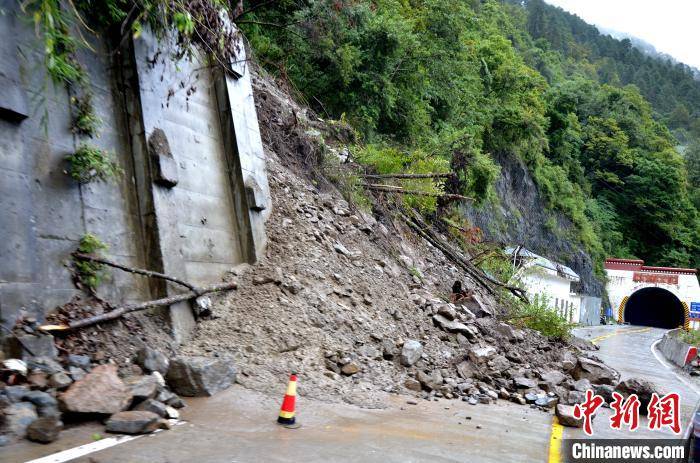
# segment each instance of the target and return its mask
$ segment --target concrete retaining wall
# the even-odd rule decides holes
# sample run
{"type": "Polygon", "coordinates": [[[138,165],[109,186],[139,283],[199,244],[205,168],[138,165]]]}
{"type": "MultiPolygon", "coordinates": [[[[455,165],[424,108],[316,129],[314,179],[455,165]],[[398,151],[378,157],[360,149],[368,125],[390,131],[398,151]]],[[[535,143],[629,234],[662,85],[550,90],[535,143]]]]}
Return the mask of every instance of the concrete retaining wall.
{"type": "Polygon", "coordinates": [[[659,344],[659,350],[667,359],[678,366],[683,367],[693,360],[697,355],[697,348],[682,341],[679,336],[683,329],[678,328],[678,329],[671,330],[666,333],[659,344]]]}
{"type": "MultiPolygon", "coordinates": [[[[83,235],[91,232],[111,247],[106,254],[120,263],[159,270],[196,283],[218,282],[223,272],[238,264],[255,260],[265,248],[264,223],[271,209],[264,157],[248,68],[236,63],[236,74],[205,66],[200,58],[172,64],[168,44],[159,43],[148,31],[135,41],[127,41],[117,53],[101,40],[91,44],[96,51],[82,50],[77,57],[89,76],[95,111],[102,121],[98,138],[80,137],[71,132],[71,95],[64,85],[54,85],[45,73],[40,44],[30,23],[23,18],[15,1],[0,18],[0,160],[0,301],[0,323],[9,328],[23,312],[42,321],[47,313],[76,295],[70,269],[70,255],[83,235]],[[65,157],[85,142],[112,152],[125,174],[119,179],[80,185],[67,176],[65,157]],[[157,131],[168,141],[170,156],[152,152],[148,142],[157,131]],[[161,181],[162,169],[178,180],[174,186],[161,181]]],[[[112,271],[113,279],[99,288],[99,295],[114,303],[158,297],[176,290],[123,272],[112,271]]],[[[189,306],[178,306],[170,310],[175,334],[180,341],[187,337],[194,323],[189,306]]]]}

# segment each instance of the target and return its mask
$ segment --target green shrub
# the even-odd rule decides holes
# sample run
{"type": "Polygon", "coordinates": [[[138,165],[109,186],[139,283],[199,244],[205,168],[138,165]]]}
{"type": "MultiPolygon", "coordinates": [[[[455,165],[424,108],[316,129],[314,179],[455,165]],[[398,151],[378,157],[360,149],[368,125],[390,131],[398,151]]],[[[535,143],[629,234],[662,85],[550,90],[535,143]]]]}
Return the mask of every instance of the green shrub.
{"type": "Polygon", "coordinates": [[[69,173],[72,178],[81,183],[88,183],[94,180],[106,180],[122,175],[122,170],[117,163],[112,160],[110,154],[105,151],[90,145],[84,144],[79,147],[77,151],[66,158],[70,165],[69,173]]]}
{"type": "MultiPolygon", "coordinates": [[[[75,258],[74,262],[79,282],[86,286],[90,291],[94,292],[104,279],[106,275],[106,270],[104,264],[79,259],[75,258]]],[[[104,250],[108,250],[108,245],[104,243],[94,235],[90,234],[86,234],[81,238],[77,251],[83,254],[95,255],[104,250]]]]}
{"type": "Polygon", "coordinates": [[[92,96],[90,93],[86,93],[83,97],[72,97],[71,100],[74,110],[74,115],[72,125],[72,131],[77,134],[91,137],[95,136],[98,129],[102,122],[100,118],[94,113],[94,108],[92,102],[92,96]]]}
{"type": "Polygon", "coordinates": [[[700,330],[693,330],[686,331],[681,331],[679,338],[684,342],[691,345],[700,347],[700,330]]]}
{"type": "Polygon", "coordinates": [[[528,304],[518,299],[514,299],[509,316],[510,322],[515,325],[521,327],[526,327],[537,331],[546,337],[556,339],[567,339],[570,335],[574,325],[570,323],[553,309],[548,306],[549,300],[545,297],[536,297],[528,304]]]}
{"type": "MultiPolygon", "coordinates": [[[[402,151],[397,148],[383,144],[369,144],[364,146],[356,146],[353,151],[358,162],[370,168],[370,170],[379,174],[390,174],[401,173],[412,174],[449,172],[449,164],[447,160],[438,156],[430,155],[419,149],[402,151]]],[[[390,184],[401,187],[407,190],[414,190],[439,195],[443,193],[443,189],[432,179],[403,179],[399,181],[393,181],[389,178],[374,183],[390,184]]],[[[429,213],[435,211],[437,204],[437,197],[411,195],[401,195],[406,205],[417,209],[424,213],[429,213]]]]}

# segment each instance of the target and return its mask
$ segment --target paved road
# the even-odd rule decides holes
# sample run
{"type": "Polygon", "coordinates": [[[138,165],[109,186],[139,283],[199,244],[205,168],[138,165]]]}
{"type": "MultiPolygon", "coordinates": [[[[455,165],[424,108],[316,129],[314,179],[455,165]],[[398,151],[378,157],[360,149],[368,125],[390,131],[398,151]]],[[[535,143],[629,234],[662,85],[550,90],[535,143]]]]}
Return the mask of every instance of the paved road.
{"type": "MultiPolygon", "coordinates": [[[[472,406],[460,401],[420,402],[416,405],[407,404],[407,397],[394,396],[388,409],[380,410],[363,409],[344,404],[330,404],[298,398],[298,417],[303,426],[295,431],[275,425],[281,397],[270,397],[236,386],[211,398],[189,400],[183,415],[185,422],[169,431],[142,437],[79,457],[71,461],[97,463],[222,463],[264,461],[285,462],[429,462],[560,462],[560,438],[584,437],[581,430],[561,427],[553,423],[551,414],[510,403],[472,406]]],[[[681,381],[654,356],[651,350],[653,343],[662,336],[663,330],[635,327],[595,327],[576,330],[578,336],[595,341],[601,348],[596,354],[621,372],[623,378],[638,376],[654,381],[666,390],[680,392],[684,427],[688,423],[699,396],[689,378],[681,381]]],[[[58,442],[43,446],[24,442],[3,449],[0,460],[11,462],[26,461],[92,442],[91,435],[96,432],[102,433],[102,428],[97,424],[68,429],[58,442]]],[[[630,437],[629,433],[613,432],[608,427],[609,410],[603,410],[594,421],[594,437],[630,437]]],[[[665,437],[644,429],[636,432],[632,437],[665,437]]]]}
{"type": "MultiPolygon", "coordinates": [[[[663,392],[678,392],[681,397],[681,405],[682,427],[685,432],[692,419],[692,415],[700,399],[700,385],[697,380],[684,374],[664,360],[659,352],[653,353],[652,348],[656,341],[660,340],[666,330],[656,328],[627,326],[599,326],[576,329],[575,335],[592,341],[601,348],[596,355],[621,373],[622,379],[633,377],[645,379],[655,383],[663,392]],[[658,355],[664,361],[660,361],[658,355]]],[[[651,431],[646,428],[647,422],[644,417],[640,422],[640,427],[633,433],[612,430],[609,426],[610,409],[601,411],[600,415],[594,420],[593,437],[598,438],[670,438],[674,435],[669,431],[651,431]]],[[[564,438],[585,438],[582,430],[565,427],[564,438]]]]}
{"type": "MultiPolygon", "coordinates": [[[[505,402],[499,404],[471,406],[464,402],[444,400],[437,402],[419,401],[418,405],[406,404],[407,397],[395,397],[388,409],[378,410],[363,409],[343,404],[333,405],[299,398],[298,417],[303,426],[295,430],[285,429],[275,424],[281,398],[272,398],[236,386],[211,398],[190,400],[183,416],[187,423],[156,435],[142,437],[74,460],[78,462],[103,463],[182,463],[281,462],[326,462],[331,461],[354,462],[502,462],[507,461],[546,462],[552,416],[541,411],[505,402]]],[[[51,449],[24,442],[22,449],[14,445],[1,461],[23,461],[61,450],[55,443],[51,449]]],[[[72,441],[72,446],[89,441],[89,435],[75,435],[84,431],[78,428],[60,442],[72,441]]]]}

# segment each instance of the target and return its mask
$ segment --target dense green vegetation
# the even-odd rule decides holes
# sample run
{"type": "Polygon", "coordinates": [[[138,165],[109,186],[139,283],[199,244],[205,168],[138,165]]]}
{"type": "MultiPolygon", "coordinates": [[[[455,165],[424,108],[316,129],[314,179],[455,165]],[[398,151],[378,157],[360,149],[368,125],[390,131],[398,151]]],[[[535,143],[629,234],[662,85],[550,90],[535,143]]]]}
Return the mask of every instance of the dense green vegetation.
{"type": "MultiPolygon", "coordinates": [[[[33,17],[46,55],[46,67],[54,81],[84,88],[87,76],[75,57],[76,48],[87,45],[76,29],[99,31],[121,42],[127,33],[138,37],[145,24],[161,35],[174,30],[179,49],[175,59],[190,54],[196,46],[208,53],[213,63],[226,65],[235,55],[231,33],[223,24],[220,10],[243,29],[259,62],[295,87],[301,97],[323,117],[348,121],[362,137],[355,151],[358,159],[377,172],[425,172],[450,168],[459,178],[446,184],[448,192],[471,196],[480,204],[498,201],[492,186],[500,171],[493,154],[517,157],[528,166],[548,207],[569,216],[577,236],[599,263],[605,255],[645,258],[651,264],[700,266],[699,178],[700,136],[700,85],[688,67],[648,56],[632,47],[628,40],[618,41],[602,35],[581,20],[539,0],[314,0],[257,0],[237,4],[221,0],[78,0],[65,9],[58,0],[26,0],[22,5],[33,17]]],[[[100,125],[87,106],[75,128],[89,137],[100,125]]],[[[408,200],[429,214],[436,209],[435,200],[426,197],[408,200]]],[[[436,191],[431,181],[415,180],[413,187],[436,191]]],[[[82,101],[89,101],[89,93],[82,91],[82,101]]]]}
{"type": "Polygon", "coordinates": [[[357,128],[367,146],[362,150],[397,161],[390,153],[402,153],[405,161],[396,169],[408,170],[416,157],[445,159],[461,176],[455,192],[493,200],[491,185],[499,172],[490,155],[499,152],[519,157],[528,165],[548,206],[569,215],[582,241],[599,262],[604,255],[643,258],[653,264],[700,266],[700,221],[696,208],[698,175],[688,171],[697,165],[697,144],[687,149],[687,165],[675,146],[693,139],[699,121],[700,85],[687,67],[644,55],[625,42],[600,35],[595,28],[539,0],[521,2],[420,0],[406,1],[321,0],[313,2],[284,0],[257,9],[241,24],[259,59],[272,71],[289,80],[310,105],[327,118],[344,118],[357,128]]]}

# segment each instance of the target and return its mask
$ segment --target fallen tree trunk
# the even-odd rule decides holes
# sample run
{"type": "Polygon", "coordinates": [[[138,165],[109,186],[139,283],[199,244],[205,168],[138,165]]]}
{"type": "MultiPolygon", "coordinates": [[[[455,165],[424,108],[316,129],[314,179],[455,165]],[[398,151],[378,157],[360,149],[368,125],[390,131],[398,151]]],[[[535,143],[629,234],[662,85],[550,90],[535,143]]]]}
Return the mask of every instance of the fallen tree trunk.
{"type": "Polygon", "coordinates": [[[524,290],[503,283],[490,277],[466,258],[462,256],[455,250],[445,240],[441,238],[421,219],[414,213],[412,218],[404,216],[406,223],[420,235],[442,252],[447,257],[458,265],[471,277],[491,294],[495,294],[492,285],[494,285],[505,288],[515,296],[527,303],[530,303],[524,290]]]}
{"type": "Polygon", "coordinates": [[[436,178],[450,178],[455,176],[455,173],[433,173],[411,174],[402,174],[398,173],[396,174],[363,174],[362,176],[363,178],[386,179],[392,178],[399,179],[413,179],[436,178]]]}
{"type": "Polygon", "coordinates": [[[170,305],[175,303],[192,299],[205,294],[217,292],[237,289],[237,282],[220,284],[197,288],[193,291],[163,298],[134,304],[126,305],[104,313],[71,322],[66,325],[45,325],[38,328],[44,331],[68,331],[93,325],[101,322],[113,320],[121,317],[129,313],[144,310],[150,308],[170,305]]]}
{"type": "Polygon", "coordinates": [[[185,287],[191,291],[196,292],[197,288],[191,284],[171,276],[153,271],[131,267],[111,261],[107,259],[97,256],[75,252],[72,256],[77,259],[89,261],[105,265],[112,267],[131,273],[144,275],[150,277],[163,279],[185,287]]]}
{"type": "Polygon", "coordinates": [[[398,186],[382,184],[370,184],[366,183],[361,185],[368,189],[377,191],[410,195],[443,198],[450,200],[466,200],[473,201],[473,198],[472,198],[457,194],[441,193],[434,193],[417,190],[409,190],[398,186]]]}

